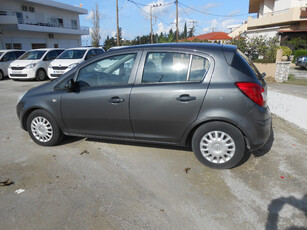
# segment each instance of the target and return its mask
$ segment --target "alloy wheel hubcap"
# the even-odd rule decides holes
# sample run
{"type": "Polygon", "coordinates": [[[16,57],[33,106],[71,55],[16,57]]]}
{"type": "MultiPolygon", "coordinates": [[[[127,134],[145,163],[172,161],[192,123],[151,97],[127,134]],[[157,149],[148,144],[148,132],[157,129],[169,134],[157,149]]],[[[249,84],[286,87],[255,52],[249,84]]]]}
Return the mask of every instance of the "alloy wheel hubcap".
{"type": "Polygon", "coordinates": [[[234,155],[235,151],[235,144],[233,139],[227,133],[220,131],[212,131],[203,136],[203,137],[200,142],[200,149],[202,154],[205,159],[213,163],[219,164],[224,163],[225,163],[231,159],[234,155]]]}
{"type": "Polygon", "coordinates": [[[33,119],[31,123],[31,131],[33,135],[38,141],[43,142],[47,142],[51,140],[53,136],[53,131],[52,126],[48,120],[46,118],[42,117],[37,117],[33,119]]]}

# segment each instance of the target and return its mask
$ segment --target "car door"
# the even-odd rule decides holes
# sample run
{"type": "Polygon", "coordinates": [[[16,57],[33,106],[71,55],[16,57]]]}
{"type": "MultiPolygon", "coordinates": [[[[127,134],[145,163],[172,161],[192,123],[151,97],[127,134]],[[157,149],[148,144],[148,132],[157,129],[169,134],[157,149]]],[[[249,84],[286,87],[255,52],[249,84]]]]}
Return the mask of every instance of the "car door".
{"type": "Polygon", "coordinates": [[[104,136],[124,138],[134,138],[129,115],[129,98],[132,86],[135,79],[136,71],[141,54],[136,52],[109,55],[98,60],[93,61],[79,69],[76,78],[76,82],[79,86],[78,92],[66,92],[62,94],[61,104],[62,118],[66,128],[69,133],[99,136],[104,136]],[[126,71],[125,67],[127,62],[133,62],[133,66],[131,71],[126,71]]]}
{"type": "Polygon", "coordinates": [[[185,131],[188,127],[197,117],[205,95],[207,90],[213,67],[213,60],[209,55],[201,54],[203,55],[176,51],[168,52],[162,51],[144,52],[137,77],[136,83],[132,90],[130,99],[131,121],[135,134],[135,138],[138,139],[176,143],[180,141],[185,131]]]}

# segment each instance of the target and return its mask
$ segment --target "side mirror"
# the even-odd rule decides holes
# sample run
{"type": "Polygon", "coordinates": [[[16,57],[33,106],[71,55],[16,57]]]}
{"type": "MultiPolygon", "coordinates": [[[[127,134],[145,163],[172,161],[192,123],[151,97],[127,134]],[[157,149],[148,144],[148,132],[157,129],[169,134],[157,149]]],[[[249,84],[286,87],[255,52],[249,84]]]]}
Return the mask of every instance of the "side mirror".
{"type": "Polygon", "coordinates": [[[72,79],[71,79],[66,83],[65,88],[66,88],[68,92],[76,92],[77,90],[77,83],[72,79]]]}
{"type": "Polygon", "coordinates": [[[266,76],[266,73],[264,71],[261,75],[262,79],[266,76]]]}

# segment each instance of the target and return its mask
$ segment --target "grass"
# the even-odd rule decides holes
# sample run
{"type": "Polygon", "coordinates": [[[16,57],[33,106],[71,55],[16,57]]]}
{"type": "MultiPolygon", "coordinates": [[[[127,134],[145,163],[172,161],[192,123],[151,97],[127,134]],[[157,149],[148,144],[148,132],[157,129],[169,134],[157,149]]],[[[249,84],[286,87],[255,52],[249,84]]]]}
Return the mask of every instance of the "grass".
{"type": "Polygon", "coordinates": [[[291,78],[290,75],[287,82],[283,82],[286,84],[299,85],[303,86],[307,86],[307,79],[293,79],[293,75],[291,78]]]}

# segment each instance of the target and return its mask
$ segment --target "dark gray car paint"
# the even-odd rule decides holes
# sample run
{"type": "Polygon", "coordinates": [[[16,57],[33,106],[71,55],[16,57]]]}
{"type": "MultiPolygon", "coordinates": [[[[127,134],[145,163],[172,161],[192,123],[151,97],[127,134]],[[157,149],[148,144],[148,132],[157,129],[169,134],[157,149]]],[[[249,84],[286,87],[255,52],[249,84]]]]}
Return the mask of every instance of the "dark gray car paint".
{"type": "MultiPolygon", "coordinates": [[[[87,136],[86,132],[70,129],[63,121],[69,119],[69,109],[61,115],[61,96],[73,98],[77,94],[63,90],[54,90],[55,86],[68,78],[70,74],[74,74],[74,79],[76,80],[79,69],[97,60],[112,55],[133,52],[142,52],[158,50],[194,53],[210,57],[210,71],[202,83],[167,83],[143,85],[140,81],[145,55],[133,64],[136,72],[130,75],[129,83],[135,82],[129,98],[129,84],[123,92],[119,89],[110,89],[101,89],[101,95],[104,100],[113,96],[117,96],[122,93],[127,101],[127,105],[118,110],[126,113],[129,109],[129,118],[117,117],[117,121],[112,120],[112,123],[120,122],[113,127],[115,132],[117,129],[119,133],[112,132],[112,126],[105,126],[107,131],[99,130],[92,132],[88,132],[88,135],[106,137],[115,137],[185,145],[195,128],[206,122],[213,121],[225,121],[239,128],[246,138],[248,145],[252,148],[260,148],[269,137],[271,121],[269,109],[258,106],[248,98],[235,86],[235,82],[240,81],[260,83],[257,79],[244,74],[229,65],[236,49],[234,46],[194,44],[182,44],[148,45],[124,48],[101,55],[83,63],[59,79],[30,90],[17,105],[17,113],[25,129],[25,121],[30,112],[38,108],[45,109],[54,117],[65,134],[87,136]],[[177,102],[175,98],[184,93],[194,96],[198,99],[188,103],[177,102]],[[129,119],[132,121],[129,129],[129,119]],[[156,105],[155,109],[149,105],[156,105]],[[149,94],[152,89],[153,93],[149,94]],[[119,127],[124,124],[122,128],[119,127]]],[[[80,112],[79,122],[88,115],[88,100],[79,100],[73,112],[80,112]],[[83,110],[77,111],[77,107],[82,104],[83,110]]],[[[86,96],[92,99],[98,93],[93,91],[86,96]]],[[[95,121],[90,121],[90,126],[94,128],[95,121]]],[[[92,118],[97,119],[98,115],[91,113],[92,118]]],[[[99,104],[99,99],[95,99],[95,105],[99,104]]],[[[82,129],[92,130],[83,126],[82,129]]],[[[117,104],[112,110],[116,111],[117,104]]],[[[63,106],[70,106],[64,102],[63,106]]],[[[106,105],[102,100],[101,105],[106,105]]],[[[108,104],[109,109],[113,107],[108,104]]]]}

